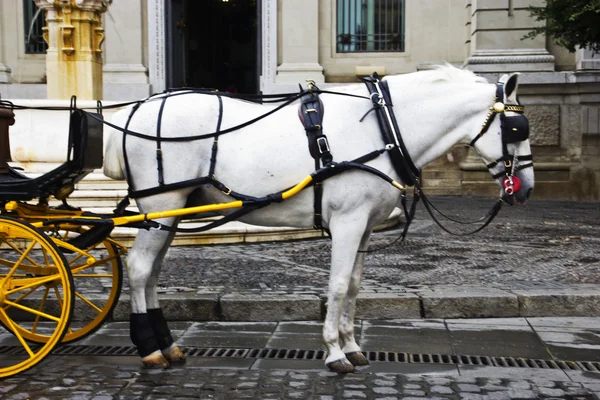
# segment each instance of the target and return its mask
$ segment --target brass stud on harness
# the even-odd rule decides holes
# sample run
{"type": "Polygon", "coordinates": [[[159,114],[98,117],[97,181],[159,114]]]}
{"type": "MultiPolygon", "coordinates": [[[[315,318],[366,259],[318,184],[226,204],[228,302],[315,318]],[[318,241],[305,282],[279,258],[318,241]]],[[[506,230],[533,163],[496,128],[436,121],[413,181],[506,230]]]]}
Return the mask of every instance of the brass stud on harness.
{"type": "Polygon", "coordinates": [[[494,102],[493,108],[496,113],[500,113],[504,111],[505,110],[505,106],[504,103],[500,102],[496,102],[495,104],[494,102]]]}

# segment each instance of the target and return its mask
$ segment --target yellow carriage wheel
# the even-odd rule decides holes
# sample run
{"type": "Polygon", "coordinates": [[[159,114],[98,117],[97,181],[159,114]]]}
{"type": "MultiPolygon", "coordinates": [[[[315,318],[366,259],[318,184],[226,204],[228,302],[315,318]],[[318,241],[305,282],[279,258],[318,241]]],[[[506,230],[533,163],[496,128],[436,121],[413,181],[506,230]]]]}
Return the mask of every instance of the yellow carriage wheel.
{"type": "Polygon", "coordinates": [[[4,347],[0,354],[0,378],[14,375],[30,368],[43,360],[61,340],[68,328],[73,310],[73,281],[71,273],[60,250],[46,235],[29,224],[10,217],[0,216],[0,323],[13,333],[14,337],[0,334],[0,346],[4,347]],[[30,343],[25,336],[42,334],[48,338],[43,344],[30,343]]]}
{"type": "MultiPolygon", "coordinates": [[[[62,250],[71,271],[74,282],[74,312],[72,321],[62,341],[64,344],[80,340],[94,332],[109,318],[118,302],[123,282],[123,272],[121,256],[126,251],[125,247],[121,246],[108,237],[100,243],[91,245],[85,249],[85,253],[94,256],[91,262],[83,252],[62,250]]],[[[58,231],[61,239],[54,242],[62,249],[61,242],[68,240],[84,232],[87,228],[79,228],[66,231],[58,231]]]]}
{"type": "MultiPolygon", "coordinates": [[[[73,278],[74,308],[71,322],[61,343],[73,342],[84,338],[97,330],[109,317],[117,304],[122,287],[122,264],[120,256],[125,252],[125,248],[108,238],[96,244],[91,245],[83,250],[70,246],[68,241],[87,231],[86,227],[72,226],[46,232],[62,252],[73,278]]],[[[29,340],[40,343],[48,341],[51,337],[41,332],[34,332],[18,328],[22,336],[29,340]]]]}

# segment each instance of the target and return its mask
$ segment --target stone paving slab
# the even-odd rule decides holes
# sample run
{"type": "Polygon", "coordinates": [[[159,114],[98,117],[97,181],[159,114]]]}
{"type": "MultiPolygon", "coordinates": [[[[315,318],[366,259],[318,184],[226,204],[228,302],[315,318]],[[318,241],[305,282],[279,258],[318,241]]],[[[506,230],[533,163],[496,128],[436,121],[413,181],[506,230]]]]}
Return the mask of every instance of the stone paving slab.
{"type": "MultiPolygon", "coordinates": [[[[524,207],[504,207],[496,219],[487,228],[472,236],[452,236],[440,230],[423,209],[419,208],[406,240],[390,245],[400,233],[402,227],[374,233],[367,255],[357,310],[360,319],[403,318],[438,318],[600,316],[600,257],[597,250],[600,246],[600,202],[538,200],[534,198],[524,207]]],[[[269,320],[318,319],[324,315],[328,285],[331,242],[327,237],[312,240],[234,245],[214,245],[169,248],[159,279],[160,298],[169,320],[269,320]],[[290,296],[312,296],[308,303],[294,307],[290,296]]],[[[443,213],[461,219],[487,213],[494,199],[470,197],[432,197],[431,199],[443,213]]],[[[114,313],[114,320],[125,321],[129,319],[128,284],[125,276],[122,299],[114,313]]]]}
{"type": "Polygon", "coordinates": [[[512,290],[519,298],[520,316],[600,316],[600,305],[599,288],[580,288],[575,287],[568,289],[556,289],[512,290]]]}
{"type": "Polygon", "coordinates": [[[519,306],[517,296],[508,292],[492,288],[480,288],[472,289],[466,288],[455,287],[451,288],[435,288],[432,292],[424,294],[420,296],[424,312],[425,318],[469,318],[492,317],[512,317],[519,316],[519,306]]]}
{"type": "Polygon", "coordinates": [[[223,320],[228,321],[277,321],[300,320],[313,320],[321,318],[322,310],[322,303],[317,296],[307,295],[285,294],[280,295],[262,294],[250,295],[226,294],[220,298],[220,306],[223,320]]]}
{"type": "Polygon", "coordinates": [[[552,370],[509,377],[502,371],[491,372],[489,368],[435,368],[408,364],[393,371],[386,369],[380,372],[379,367],[382,363],[374,363],[371,371],[360,371],[354,374],[339,375],[318,369],[309,362],[304,363],[296,369],[288,369],[278,363],[274,368],[253,368],[241,362],[215,361],[207,363],[200,360],[191,362],[187,367],[162,370],[144,370],[124,360],[116,362],[102,361],[83,363],[78,357],[68,358],[51,357],[45,364],[46,368],[36,373],[29,371],[21,375],[4,380],[0,386],[0,397],[8,399],[94,399],[98,400],[167,399],[317,399],[322,400],[345,399],[476,399],[481,400],[504,399],[512,400],[549,398],[560,399],[597,399],[600,394],[600,384],[592,382],[576,382],[552,370]],[[60,369],[50,367],[60,365],[60,369]]]}
{"type": "MultiPolygon", "coordinates": [[[[376,293],[359,293],[357,300],[357,317],[361,319],[444,318],[558,317],[578,316],[585,317],[600,317],[600,285],[572,285],[555,288],[512,289],[480,286],[432,286],[407,292],[380,290],[376,293]]],[[[160,297],[165,316],[172,321],[267,321],[318,320],[325,316],[326,296],[294,290],[278,293],[268,291],[249,293],[232,293],[215,291],[208,293],[161,294],[160,297]]],[[[112,321],[128,321],[130,312],[129,296],[124,293],[112,314],[112,321]]],[[[75,313],[74,321],[79,317],[75,313]]]]}

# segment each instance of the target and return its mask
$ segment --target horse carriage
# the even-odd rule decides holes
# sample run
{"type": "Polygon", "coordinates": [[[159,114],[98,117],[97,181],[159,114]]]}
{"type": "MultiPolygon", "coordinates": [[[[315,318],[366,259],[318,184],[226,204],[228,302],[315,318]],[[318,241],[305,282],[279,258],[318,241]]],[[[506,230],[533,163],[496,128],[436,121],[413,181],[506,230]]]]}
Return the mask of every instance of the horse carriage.
{"type": "Polygon", "coordinates": [[[203,230],[234,219],[258,225],[312,227],[328,230],[332,239],[332,264],[323,340],[328,352],[327,367],[336,372],[350,372],[367,362],[353,336],[355,302],[372,228],[385,219],[404,197],[405,186],[414,186],[421,197],[418,170],[463,140],[477,150],[501,188],[501,198],[482,226],[487,225],[502,203],[524,203],[534,187],[526,117],[517,99],[517,75],[505,76],[494,86],[469,72],[446,66],[437,70],[399,76],[366,79],[367,88],[358,82],[329,92],[312,85],[296,94],[252,98],[205,90],[185,89],[168,91],[128,105],[109,122],[103,120],[100,103],[94,112],[78,108],[71,99],[67,162],[42,176],[30,178],[8,165],[8,129],[16,104],[0,100],[0,324],[15,336],[19,344],[0,355],[0,378],[17,374],[39,364],[57,345],[82,339],[100,327],[117,304],[122,284],[121,256],[128,250],[109,236],[115,225],[140,229],[128,258],[127,268],[131,293],[131,337],[146,367],[163,367],[186,360],[174,341],[158,303],[156,288],[160,265],[183,216],[217,211],[225,216],[203,230]],[[93,170],[102,167],[108,177],[128,180],[129,196],[136,200],[140,214],[127,213],[125,201],[109,216],[72,208],[66,201],[77,183],[93,170]],[[95,295],[98,288],[110,288],[108,298],[95,295]],[[51,196],[62,202],[61,207],[48,206],[51,196]],[[103,133],[107,125],[108,136],[103,159],[103,133]]]}

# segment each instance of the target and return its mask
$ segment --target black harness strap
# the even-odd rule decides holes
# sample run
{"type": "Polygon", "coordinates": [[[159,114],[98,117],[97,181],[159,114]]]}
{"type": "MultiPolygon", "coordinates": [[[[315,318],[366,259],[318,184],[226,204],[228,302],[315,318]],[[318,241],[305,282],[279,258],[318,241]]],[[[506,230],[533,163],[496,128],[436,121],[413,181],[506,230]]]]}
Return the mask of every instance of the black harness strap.
{"type": "MultiPolygon", "coordinates": [[[[315,162],[315,171],[332,163],[333,159],[330,149],[327,137],[323,134],[322,123],[324,111],[323,104],[318,94],[318,89],[312,82],[308,84],[309,91],[301,91],[301,102],[298,113],[300,119],[304,126],[307,135],[309,151],[315,162]]],[[[315,229],[324,229],[322,225],[322,197],[323,191],[322,180],[317,180],[314,184],[314,215],[313,224],[315,229]]]]}
{"type": "Polygon", "coordinates": [[[217,95],[219,103],[219,113],[216,130],[216,134],[214,138],[211,154],[209,173],[209,177],[215,179],[214,173],[218,148],[218,144],[219,134],[221,127],[222,120],[223,114],[223,103],[221,95],[217,95]]]}
{"type": "Polygon", "coordinates": [[[125,209],[129,204],[129,198],[130,194],[133,190],[134,185],[133,178],[130,172],[130,167],[127,153],[126,148],[126,144],[128,128],[133,116],[142,103],[138,102],[133,106],[126,122],[123,131],[122,146],[124,162],[125,173],[128,184],[128,195],[123,198],[120,202],[115,211],[115,214],[120,215],[125,211],[125,209]]]}
{"type": "Polygon", "coordinates": [[[247,200],[254,200],[254,197],[235,192],[221,182],[210,177],[200,177],[202,178],[197,178],[163,185],[158,187],[154,187],[136,191],[130,191],[128,197],[133,199],[146,197],[163,193],[170,191],[188,188],[196,188],[207,184],[211,185],[220,190],[224,193],[238,200],[246,201],[247,200]]]}
{"type": "Polygon", "coordinates": [[[157,148],[156,152],[157,166],[158,178],[158,182],[160,186],[164,185],[163,164],[162,152],[161,141],[161,135],[162,117],[164,109],[168,96],[163,96],[158,115],[157,124],[156,142],[157,148]]]}
{"type": "Polygon", "coordinates": [[[393,166],[396,172],[405,185],[414,186],[420,176],[420,171],[414,164],[403,141],[393,110],[393,105],[387,83],[379,80],[378,75],[374,73],[373,76],[369,77],[363,79],[369,91],[369,95],[373,104],[373,108],[369,112],[375,110],[381,133],[386,145],[391,145],[395,146],[390,150],[390,158],[393,166]]]}

